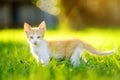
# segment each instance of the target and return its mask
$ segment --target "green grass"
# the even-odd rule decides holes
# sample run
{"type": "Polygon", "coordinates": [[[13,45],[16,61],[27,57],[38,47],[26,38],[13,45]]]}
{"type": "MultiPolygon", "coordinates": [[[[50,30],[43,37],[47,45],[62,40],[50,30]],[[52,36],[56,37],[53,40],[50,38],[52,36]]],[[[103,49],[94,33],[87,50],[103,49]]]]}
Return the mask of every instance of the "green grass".
{"type": "Polygon", "coordinates": [[[71,37],[79,38],[91,44],[97,48],[101,50],[104,50],[115,49],[115,54],[106,56],[96,56],[88,54],[89,53],[85,51],[85,57],[87,58],[88,62],[88,63],[81,61],[81,63],[77,68],[73,68],[69,60],[57,61],[53,59],[48,66],[44,67],[40,64],[38,65],[35,60],[33,56],[31,55],[25,34],[24,34],[23,30],[1,30],[0,33],[0,76],[0,80],[119,80],[120,78],[120,37],[119,39],[120,30],[106,29],[108,30],[100,29],[87,29],[80,31],[74,31],[68,30],[68,31],[61,29],[63,30],[48,30],[46,34],[46,39],[59,39],[64,38],[62,39],[69,38],[73,38],[71,37]]]}

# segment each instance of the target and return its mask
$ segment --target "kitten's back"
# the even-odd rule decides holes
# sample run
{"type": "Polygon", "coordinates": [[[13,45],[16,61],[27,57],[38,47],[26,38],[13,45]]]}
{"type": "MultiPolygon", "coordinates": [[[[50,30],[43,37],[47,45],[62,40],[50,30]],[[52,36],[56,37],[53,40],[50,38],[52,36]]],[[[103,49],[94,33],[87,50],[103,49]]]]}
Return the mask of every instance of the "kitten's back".
{"type": "Polygon", "coordinates": [[[59,40],[54,40],[48,41],[49,47],[52,52],[58,54],[60,54],[64,57],[70,57],[74,51],[80,44],[80,40],[74,39],[71,39],[67,40],[61,40],[57,41],[59,40]]]}

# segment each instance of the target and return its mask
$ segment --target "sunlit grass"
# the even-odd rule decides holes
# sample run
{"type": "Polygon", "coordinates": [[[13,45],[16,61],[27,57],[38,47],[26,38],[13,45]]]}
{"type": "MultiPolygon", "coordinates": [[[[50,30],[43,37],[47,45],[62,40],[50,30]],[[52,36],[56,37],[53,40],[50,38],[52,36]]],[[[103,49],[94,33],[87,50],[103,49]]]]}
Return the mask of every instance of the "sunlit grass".
{"type": "Polygon", "coordinates": [[[88,63],[81,61],[81,63],[77,68],[73,68],[69,60],[59,61],[57,61],[53,59],[47,67],[43,67],[42,65],[38,65],[35,60],[30,53],[29,46],[27,42],[26,35],[25,35],[23,30],[22,29],[18,30],[14,29],[10,30],[1,30],[0,33],[0,80],[81,80],[119,80],[120,78],[120,54],[119,56],[120,51],[119,46],[120,48],[120,37],[119,39],[120,30],[106,29],[99,29],[90,28],[79,31],[75,31],[63,29],[55,30],[48,30],[47,29],[45,38],[46,40],[53,39],[61,39],[74,38],[78,38],[91,44],[97,48],[101,50],[105,50],[114,49],[116,50],[115,54],[106,56],[101,56],[101,57],[88,54],[89,53],[85,51],[85,57],[87,58],[88,62],[88,63]]]}

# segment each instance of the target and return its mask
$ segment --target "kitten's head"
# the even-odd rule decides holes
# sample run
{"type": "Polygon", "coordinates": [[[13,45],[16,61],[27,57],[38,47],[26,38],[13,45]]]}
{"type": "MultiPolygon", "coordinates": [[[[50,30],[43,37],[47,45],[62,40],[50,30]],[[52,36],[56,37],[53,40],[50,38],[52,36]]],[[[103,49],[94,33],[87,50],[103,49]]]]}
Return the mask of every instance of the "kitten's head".
{"type": "Polygon", "coordinates": [[[39,26],[36,28],[31,28],[31,27],[28,23],[24,23],[24,30],[27,36],[28,40],[31,45],[37,46],[39,44],[41,44],[39,43],[43,40],[45,33],[46,29],[46,25],[44,20],[43,22],[41,22],[39,26]]]}

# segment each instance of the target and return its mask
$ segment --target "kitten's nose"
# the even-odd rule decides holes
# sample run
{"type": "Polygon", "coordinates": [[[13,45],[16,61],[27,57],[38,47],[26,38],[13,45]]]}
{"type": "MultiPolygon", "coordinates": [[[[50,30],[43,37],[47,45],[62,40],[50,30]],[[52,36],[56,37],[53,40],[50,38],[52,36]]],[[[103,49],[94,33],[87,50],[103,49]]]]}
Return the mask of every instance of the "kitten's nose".
{"type": "Polygon", "coordinates": [[[34,42],[34,45],[37,45],[37,42],[34,42]]]}

